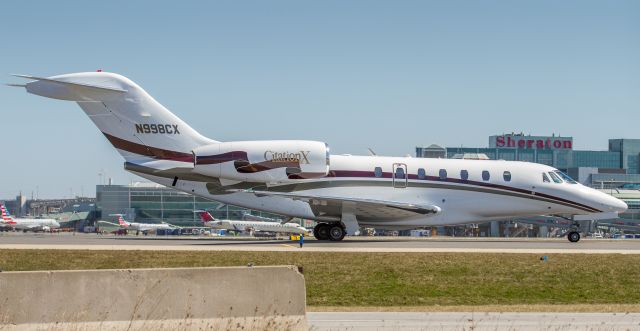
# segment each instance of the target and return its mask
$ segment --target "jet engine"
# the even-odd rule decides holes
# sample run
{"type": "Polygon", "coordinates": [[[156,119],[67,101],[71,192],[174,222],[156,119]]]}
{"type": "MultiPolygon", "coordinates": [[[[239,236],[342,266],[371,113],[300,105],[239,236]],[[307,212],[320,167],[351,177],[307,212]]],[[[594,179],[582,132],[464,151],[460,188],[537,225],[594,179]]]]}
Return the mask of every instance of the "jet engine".
{"type": "Polygon", "coordinates": [[[325,177],[329,171],[330,156],[329,147],[323,142],[290,140],[292,141],[247,141],[218,143],[200,147],[194,150],[194,172],[204,175],[232,180],[266,183],[286,182],[292,180],[325,177]]]}

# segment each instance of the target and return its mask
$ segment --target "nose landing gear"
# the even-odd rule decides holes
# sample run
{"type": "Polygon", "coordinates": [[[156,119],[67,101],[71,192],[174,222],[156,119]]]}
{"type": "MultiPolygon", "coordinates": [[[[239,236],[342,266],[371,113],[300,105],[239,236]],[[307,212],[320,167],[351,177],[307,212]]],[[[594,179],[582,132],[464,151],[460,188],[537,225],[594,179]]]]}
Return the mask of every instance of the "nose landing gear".
{"type": "Polygon", "coordinates": [[[579,232],[578,231],[580,225],[578,222],[574,222],[570,230],[567,234],[567,238],[570,242],[574,243],[579,241],[581,237],[579,232]]]}
{"type": "Polygon", "coordinates": [[[570,242],[574,243],[579,241],[580,240],[580,236],[579,232],[575,231],[572,231],[568,233],[567,237],[570,242]]]}

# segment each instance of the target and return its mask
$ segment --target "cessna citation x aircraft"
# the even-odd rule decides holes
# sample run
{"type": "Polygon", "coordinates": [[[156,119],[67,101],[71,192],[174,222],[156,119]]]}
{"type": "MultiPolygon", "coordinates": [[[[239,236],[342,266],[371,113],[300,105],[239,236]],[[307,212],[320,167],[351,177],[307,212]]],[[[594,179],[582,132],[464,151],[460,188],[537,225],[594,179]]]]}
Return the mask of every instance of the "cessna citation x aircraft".
{"type": "MultiPolygon", "coordinates": [[[[295,140],[221,142],[204,137],[164,107],[131,80],[118,74],[103,72],[84,72],[49,77],[15,76],[31,80],[25,84],[10,84],[26,88],[27,92],[45,97],[76,102],[124,158],[126,170],[160,184],[212,200],[256,210],[293,217],[316,220],[318,224],[313,231],[317,239],[338,241],[357,232],[360,226],[391,229],[408,229],[440,225],[452,225],[540,215],[561,215],[576,221],[612,218],[628,208],[624,202],[606,194],[579,184],[556,169],[545,165],[524,162],[463,160],[368,156],[332,155],[324,142],[295,140]]],[[[567,234],[573,243],[581,238],[577,228],[567,234]]]]}

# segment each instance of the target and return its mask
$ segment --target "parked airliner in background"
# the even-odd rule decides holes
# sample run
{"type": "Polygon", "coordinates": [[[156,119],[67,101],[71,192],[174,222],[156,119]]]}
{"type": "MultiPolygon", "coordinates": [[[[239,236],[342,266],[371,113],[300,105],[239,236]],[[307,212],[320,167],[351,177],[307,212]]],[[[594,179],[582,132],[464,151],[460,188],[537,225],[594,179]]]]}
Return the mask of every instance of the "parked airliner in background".
{"type": "Polygon", "coordinates": [[[60,224],[54,219],[23,218],[13,218],[8,211],[4,205],[5,204],[0,204],[0,208],[2,215],[2,226],[11,228],[25,232],[29,231],[40,232],[49,232],[55,229],[60,228],[60,224]]]}
{"type": "Polygon", "coordinates": [[[232,231],[243,232],[243,231],[250,232],[254,231],[259,232],[287,233],[298,234],[305,234],[308,232],[306,228],[294,223],[286,223],[263,221],[247,221],[225,220],[216,220],[208,211],[196,211],[205,226],[215,229],[223,229],[232,231]]]}
{"type": "MultiPolygon", "coordinates": [[[[125,169],[135,174],[166,186],[216,201],[271,213],[318,221],[313,233],[318,239],[340,241],[347,234],[355,234],[361,226],[391,229],[409,229],[429,226],[462,224],[540,215],[563,215],[574,220],[613,218],[628,207],[623,201],[577,183],[551,166],[524,162],[339,155],[331,155],[327,143],[315,141],[290,140],[221,142],[204,137],[164,107],[131,80],[115,73],[99,72],[83,72],[49,77],[17,76],[31,80],[25,84],[11,84],[23,87],[30,93],[54,99],[75,101],[125,159],[125,169]]],[[[568,239],[574,242],[581,238],[577,229],[569,232],[568,239]]],[[[218,111],[214,117],[218,122],[234,120],[220,117],[226,112],[218,111]]]]}
{"type": "Polygon", "coordinates": [[[110,216],[118,216],[118,224],[113,223],[105,221],[98,221],[101,223],[109,224],[120,227],[122,229],[129,231],[136,231],[136,235],[141,232],[146,235],[150,232],[155,232],[158,230],[170,230],[175,229],[179,227],[166,223],[145,223],[129,222],[124,219],[125,214],[111,214],[110,216]]]}

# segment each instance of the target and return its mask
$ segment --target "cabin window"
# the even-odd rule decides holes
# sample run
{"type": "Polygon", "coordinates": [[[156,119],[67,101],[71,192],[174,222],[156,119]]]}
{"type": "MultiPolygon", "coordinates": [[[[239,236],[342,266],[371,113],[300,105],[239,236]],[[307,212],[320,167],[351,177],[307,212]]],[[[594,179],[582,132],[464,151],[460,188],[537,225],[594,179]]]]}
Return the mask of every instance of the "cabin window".
{"type": "Polygon", "coordinates": [[[395,173],[395,178],[398,179],[405,179],[405,175],[404,168],[402,167],[397,167],[395,173]]]}
{"type": "Polygon", "coordinates": [[[554,172],[566,182],[572,184],[576,184],[577,182],[568,175],[558,170],[554,172]]]}
{"type": "Polygon", "coordinates": [[[425,169],[421,168],[419,168],[418,171],[418,179],[423,180],[426,178],[426,173],[425,169]]]}
{"type": "Polygon", "coordinates": [[[504,181],[511,181],[511,173],[508,171],[504,171],[503,173],[503,177],[504,181]]]}
{"type": "Polygon", "coordinates": [[[460,174],[460,178],[463,180],[468,180],[469,175],[467,170],[461,170],[460,174]]]}
{"type": "Polygon", "coordinates": [[[446,180],[447,176],[447,172],[446,169],[440,169],[439,172],[439,179],[442,180],[446,180]]]}
{"type": "Polygon", "coordinates": [[[550,172],[549,171],[549,175],[554,182],[557,183],[562,183],[562,179],[555,174],[556,173],[550,172]]]}
{"type": "Polygon", "coordinates": [[[488,181],[490,179],[490,175],[489,171],[484,170],[483,172],[482,170],[482,178],[484,181],[488,181]]]}
{"type": "Polygon", "coordinates": [[[546,173],[542,173],[543,182],[548,183],[550,183],[550,180],[546,173]]]}
{"type": "Polygon", "coordinates": [[[375,167],[374,173],[376,178],[381,178],[383,174],[382,169],[381,167],[375,167]]]}

